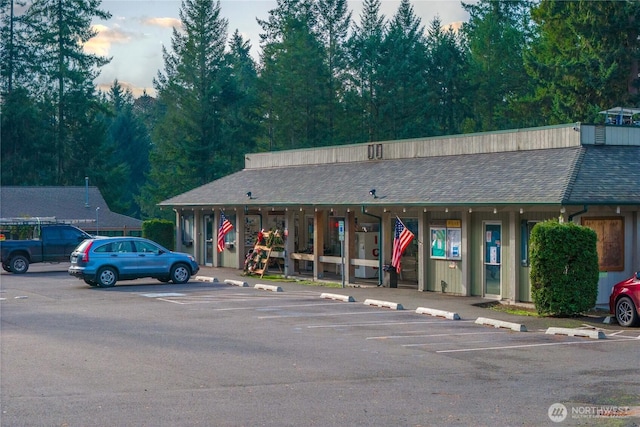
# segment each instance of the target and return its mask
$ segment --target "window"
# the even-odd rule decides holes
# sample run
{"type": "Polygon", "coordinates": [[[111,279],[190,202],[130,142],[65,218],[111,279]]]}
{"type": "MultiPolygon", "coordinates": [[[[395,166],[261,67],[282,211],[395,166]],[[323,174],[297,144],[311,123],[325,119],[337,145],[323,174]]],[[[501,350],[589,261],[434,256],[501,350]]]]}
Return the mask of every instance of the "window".
{"type": "Polygon", "coordinates": [[[529,246],[531,232],[534,226],[541,221],[521,220],[521,266],[526,267],[530,267],[529,246]]]}
{"type": "Polygon", "coordinates": [[[433,225],[430,228],[430,257],[433,259],[440,259],[461,260],[461,248],[462,244],[461,233],[461,220],[447,220],[447,222],[441,226],[433,225]]]}
{"type": "Polygon", "coordinates": [[[110,253],[114,252],[113,243],[107,243],[109,244],[102,245],[94,249],[94,252],[97,253],[110,253]]]}
{"type": "Polygon", "coordinates": [[[142,241],[136,241],[135,243],[137,252],[148,253],[159,253],[160,249],[160,248],[148,242],[142,241]]]}
{"type": "Polygon", "coordinates": [[[181,223],[182,241],[183,245],[190,246],[193,244],[193,226],[194,222],[193,219],[193,215],[184,215],[181,217],[182,225],[181,223]]]}

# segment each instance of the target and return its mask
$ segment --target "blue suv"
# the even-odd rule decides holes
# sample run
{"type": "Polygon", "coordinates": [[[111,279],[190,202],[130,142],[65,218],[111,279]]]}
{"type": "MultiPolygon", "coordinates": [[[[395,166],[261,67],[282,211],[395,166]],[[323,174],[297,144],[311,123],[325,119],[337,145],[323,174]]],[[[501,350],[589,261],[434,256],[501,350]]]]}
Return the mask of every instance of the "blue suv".
{"type": "Polygon", "coordinates": [[[85,240],[74,250],[70,257],[71,265],[68,270],[69,274],[83,280],[91,286],[112,287],[119,280],[131,280],[147,277],[155,278],[163,282],[171,281],[176,284],[187,283],[191,276],[198,272],[199,267],[194,258],[188,254],[170,251],[158,244],[150,240],[137,237],[110,237],[85,240]]]}

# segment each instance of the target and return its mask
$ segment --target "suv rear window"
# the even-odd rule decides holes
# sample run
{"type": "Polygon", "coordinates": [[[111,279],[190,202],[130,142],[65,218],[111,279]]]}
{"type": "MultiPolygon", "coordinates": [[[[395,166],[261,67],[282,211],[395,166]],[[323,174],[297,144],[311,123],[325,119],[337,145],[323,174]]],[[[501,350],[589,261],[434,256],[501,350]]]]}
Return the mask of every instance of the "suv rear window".
{"type": "Polygon", "coordinates": [[[76,247],[75,251],[80,252],[84,252],[86,248],[92,241],[93,240],[84,240],[76,247]]]}

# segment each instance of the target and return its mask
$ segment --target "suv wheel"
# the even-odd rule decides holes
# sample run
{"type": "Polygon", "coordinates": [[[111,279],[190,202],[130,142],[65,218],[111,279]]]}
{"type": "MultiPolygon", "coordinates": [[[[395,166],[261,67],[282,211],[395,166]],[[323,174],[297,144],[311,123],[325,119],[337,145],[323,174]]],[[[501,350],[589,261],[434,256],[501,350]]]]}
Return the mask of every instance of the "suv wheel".
{"type": "Polygon", "coordinates": [[[187,283],[189,279],[191,274],[188,266],[184,264],[180,263],[173,266],[171,270],[170,275],[172,282],[176,284],[182,284],[187,283]]]}
{"type": "Polygon", "coordinates": [[[98,271],[97,278],[97,282],[98,286],[103,287],[110,287],[114,286],[117,280],[117,275],[116,270],[111,267],[104,267],[98,271]]]}

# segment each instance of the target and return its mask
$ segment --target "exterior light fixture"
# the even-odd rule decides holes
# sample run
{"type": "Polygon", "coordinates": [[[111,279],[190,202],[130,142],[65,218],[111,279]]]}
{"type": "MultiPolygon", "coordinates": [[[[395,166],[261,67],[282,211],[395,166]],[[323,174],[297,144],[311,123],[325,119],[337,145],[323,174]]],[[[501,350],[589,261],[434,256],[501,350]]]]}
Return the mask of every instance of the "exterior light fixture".
{"type": "Polygon", "coordinates": [[[376,191],[375,189],[371,189],[369,192],[370,195],[375,199],[377,199],[376,191]]]}
{"type": "Polygon", "coordinates": [[[497,208],[494,208],[493,211],[494,214],[497,214],[497,208]]]}
{"type": "Polygon", "coordinates": [[[565,207],[561,207],[560,212],[562,214],[564,214],[566,211],[565,207]]]}
{"type": "Polygon", "coordinates": [[[468,212],[471,213],[473,212],[473,209],[471,208],[469,208],[468,212]]]}
{"type": "Polygon", "coordinates": [[[620,214],[620,206],[617,206],[616,209],[616,214],[620,214]]]}
{"type": "Polygon", "coordinates": [[[520,214],[522,215],[524,212],[523,208],[520,208],[519,211],[520,214]]]}

